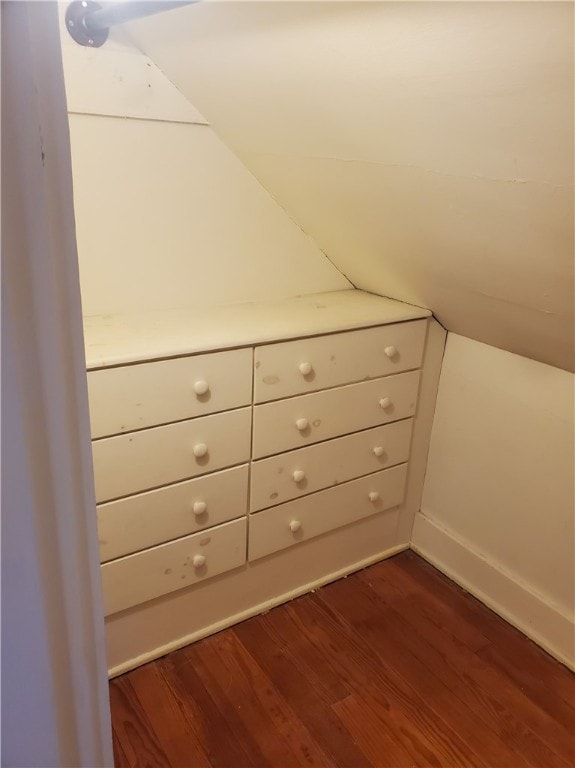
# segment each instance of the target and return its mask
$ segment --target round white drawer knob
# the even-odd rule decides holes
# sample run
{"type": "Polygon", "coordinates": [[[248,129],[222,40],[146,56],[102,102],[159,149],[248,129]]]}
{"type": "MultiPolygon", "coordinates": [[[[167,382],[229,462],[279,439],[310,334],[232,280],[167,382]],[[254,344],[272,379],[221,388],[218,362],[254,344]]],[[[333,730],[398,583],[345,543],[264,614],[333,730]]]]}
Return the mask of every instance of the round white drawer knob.
{"type": "Polygon", "coordinates": [[[305,472],[302,470],[295,470],[293,473],[293,480],[297,483],[298,483],[302,482],[305,478],[305,472]]]}
{"type": "Polygon", "coordinates": [[[305,418],[301,418],[296,420],[296,426],[299,431],[303,431],[307,429],[309,425],[309,421],[305,418]]]}
{"type": "Polygon", "coordinates": [[[310,362],[305,361],[307,362],[302,362],[299,366],[299,372],[303,375],[301,376],[306,376],[310,374],[312,372],[313,368],[310,362]]]}
{"type": "Polygon", "coordinates": [[[386,347],[385,347],[384,351],[385,355],[389,358],[396,356],[397,352],[397,350],[395,346],[391,345],[386,347]]]}
{"type": "Polygon", "coordinates": [[[205,565],[206,561],[206,557],[204,555],[198,554],[194,556],[193,560],[193,564],[194,568],[200,568],[205,565]]]}
{"type": "Polygon", "coordinates": [[[370,492],[369,493],[369,499],[371,502],[375,502],[379,500],[380,496],[380,494],[376,491],[372,491],[370,492]]]}
{"type": "Polygon", "coordinates": [[[198,516],[206,512],[207,508],[207,506],[206,502],[202,501],[196,501],[193,505],[193,513],[198,516]]]}
{"type": "Polygon", "coordinates": [[[373,452],[376,457],[379,457],[383,456],[385,452],[383,447],[381,446],[377,446],[373,448],[373,452]]]}
{"type": "Polygon", "coordinates": [[[194,390],[197,395],[205,395],[209,390],[209,385],[207,381],[203,380],[199,380],[194,383],[194,390]]]}
{"type": "Polygon", "coordinates": [[[207,445],[203,443],[200,443],[193,446],[193,453],[196,458],[204,457],[208,453],[208,449],[207,445]]]}
{"type": "Polygon", "coordinates": [[[389,408],[390,407],[392,403],[391,398],[387,397],[385,397],[379,400],[379,406],[383,409],[389,408]]]}
{"type": "Polygon", "coordinates": [[[298,520],[292,520],[289,524],[290,532],[295,533],[301,529],[301,522],[298,520]]]}

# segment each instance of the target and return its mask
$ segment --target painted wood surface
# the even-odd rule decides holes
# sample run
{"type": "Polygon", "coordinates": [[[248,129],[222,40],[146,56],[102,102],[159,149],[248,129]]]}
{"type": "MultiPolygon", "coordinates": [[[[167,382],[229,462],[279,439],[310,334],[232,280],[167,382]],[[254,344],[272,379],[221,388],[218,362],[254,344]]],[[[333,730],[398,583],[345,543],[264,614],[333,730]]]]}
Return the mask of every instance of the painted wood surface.
{"type": "Polygon", "coordinates": [[[407,472],[407,464],[401,465],[312,494],[251,515],[249,529],[248,559],[252,561],[286,548],[296,546],[314,537],[369,516],[398,506],[403,501],[407,472]]]}
{"type": "Polygon", "coordinates": [[[117,768],[140,765],[144,758],[149,766],[279,766],[430,766],[569,766],[575,758],[572,734],[575,725],[575,677],[502,620],[412,554],[405,553],[139,669],[110,683],[117,768]]]}
{"type": "Polygon", "coordinates": [[[253,417],[253,443],[252,454],[254,458],[260,458],[360,430],[409,417],[415,413],[419,380],[419,370],[374,380],[255,406],[253,417]]]}
{"type": "Polygon", "coordinates": [[[426,321],[416,321],[321,337],[261,346],[255,350],[254,402],[259,403],[383,376],[420,367],[427,326],[426,321]]]}
{"type": "Polygon", "coordinates": [[[251,408],[242,408],[236,410],[94,441],[92,447],[97,501],[106,501],[196,476],[248,461],[250,457],[250,436],[251,408]]]}
{"type": "Polygon", "coordinates": [[[252,404],[252,352],[249,348],[225,352],[88,372],[88,383],[91,429],[93,439],[227,410],[252,404]]]}
{"type": "MultiPolygon", "coordinates": [[[[226,575],[196,585],[191,589],[184,587],[147,602],[140,603],[131,611],[109,616],[107,622],[110,665],[112,674],[140,664],[190,640],[210,633],[356,569],[396,551],[405,544],[398,544],[398,523],[404,514],[411,520],[413,498],[418,497],[421,477],[417,461],[409,510],[402,503],[408,468],[404,465],[386,473],[377,470],[406,460],[410,444],[411,422],[409,418],[372,431],[358,432],[355,420],[348,427],[353,433],[342,440],[354,454],[350,466],[342,460],[344,451],[331,453],[340,442],[327,440],[313,446],[320,472],[312,489],[304,482],[300,489],[303,494],[333,485],[334,479],[341,483],[341,499],[324,498],[325,491],[302,498],[303,530],[301,519],[295,540],[299,546],[290,548],[286,559],[282,522],[272,522],[270,534],[261,545],[275,548],[274,558],[263,557],[226,575]],[[368,503],[345,503],[347,481],[364,474],[362,481],[368,503]],[[361,456],[360,446],[369,451],[370,462],[361,456]],[[183,607],[169,610],[176,602],[183,607]],[[378,444],[372,444],[377,434],[378,444]]],[[[162,524],[156,515],[160,505],[179,527],[189,525],[191,503],[184,486],[211,482],[212,474],[195,480],[99,506],[100,510],[108,510],[108,523],[123,531],[121,517],[113,518],[114,511],[127,510],[132,520],[157,539],[144,545],[152,546],[162,540],[162,524]],[[163,506],[163,493],[176,502],[173,508],[163,506]]],[[[304,312],[298,315],[301,322],[309,320],[308,311],[333,310],[332,317],[337,319],[359,308],[354,314],[357,323],[376,308],[404,312],[402,305],[354,291],[334,296],[302,298],[304,312]]],[[[397,390],[414,396],[409,412],[413,414],[419,371],[364,382],[362,386],[400,379],[397,390]],[[406,390],[402,382],[405,377],[409,385],[406,390]]],[[[443,336],[432,333],[430,346],[426,353],[426,369],[433,362],[431,378],[425,385],[434,391],[435,369],[442,352],[443,336]]],[[[95,441],[95,445],[155,434],[164,426],[95,441]]],[[[427,397],[420,417],[428,424],[432,414],[427,397]]],[[[384,403],[390,412],[386,419],[402,419],[401,413],[384,403]]],[[[287,317],[290,301],[279,308],[276,318],[287,317]]],[[[305,396],[329,395],[347,389],[343,387],[305,396]]],[[[258,493],[255,475],[251,484],[254,493],[258,493]]],[[[185,535],[186,530],[178,528],[174,535],[185,535]]],[[[282,403],[276,402],[258,406],[264,408],[282,403]]],[[[276,424],[270,422],[271,433],[276,432],[276,424]]],[[[200,419],[167,426],[177,427],[200,419]]],[[[409,356],[412,350],[405,348],[403,354],[409,356]]],[[[273,316],[268,306],[262,310],[273,316]]],[[[412,341],[417,349],[418,340],[416,336],[412,341]]]]}
{"type": "Polygon", "coordinates": [[[213,577],[242,565],[247,557],[245,547],[247,520],[243,518],[137,553],[103,564],[101,568],[105,615],[117,613],[140,603],[150,601],[165,594],[213,577]]]}
{"type": "Polygon", "coordinates": [[[100,545],[100,555],[103,562],[211,527],[246,514],[247,508],[248,466],[244,465],[161,488],[97,506],[98,530],[100,545]]]}
{"type": "Polygon", "coordinates": [[[412,531],[415,514],[420,510],[428,459],[428,454],[435,411],[436,400],[447,333],[437,321],[432,318],[428,320],[427,334],[421,373],[416,414],[414,419],[405,499],[401,509],[397,532],[397,543],[410,544],[412,531]]]}
{"type": "Polygon", "coordinates": [[[296,497],[338,484],[407,461],[409,454],[413,420],[405,419],[391,424],[363,431],[269,458],[253,462],[251,466],[250,508],[252,512],[282,503],[296,497]]]}
{"type": "Polygon", "coordinates": [[[200,306],[154,312],[140,312],[84,317],[84,328],[87,369],[237,347],[322,334],[428,317],[430,312],[424,309],[356,290],[336,290],[332,292],[302,295],[293,298],[204,307],[200,306]]]}

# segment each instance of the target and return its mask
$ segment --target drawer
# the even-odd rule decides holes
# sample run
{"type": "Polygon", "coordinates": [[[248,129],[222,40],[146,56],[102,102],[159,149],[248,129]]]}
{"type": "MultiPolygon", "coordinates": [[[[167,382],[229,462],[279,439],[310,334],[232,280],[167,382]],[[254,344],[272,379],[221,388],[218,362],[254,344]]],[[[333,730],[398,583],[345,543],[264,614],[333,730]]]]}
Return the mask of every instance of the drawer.
{"type": "Polygon", "coordinates": [[[253,458],[260,458],[328,439],[412,416],[415,412],[419,380],[419,370],[384,378],[256,406],[254,412],[253,458]]]}
{"type": "Polygon", "coordinates": [[[96,438],[205,415],[251,404],[252,378],[252,349],[241,349],[232,351],[91,371],[87,373],[92,437],[96,438]]]}
{"type": "Polygon", "coordinates": [[[195,584],[242,565],[246,560],[246,542],[247,520],[243,518],[169,543],[104,564],[101,569],[105,615],[109,615],[176,590],[195,584]]]}
{"type": "Polygon", "coordinates": [[[415,321],[263,346],[255,349],[255,403],[263,402],[341,385],[389,375],[418,368],[421,363],[427,324],[426,320],[415,321]]]}
{"type": "Polygon", "coordinates": [[[189,478],[248,461],[250,456],[251,407],[228,412],[94,441],[92,445],[97,502],[107,501],[189,478]]]}
{"type": "Polygon", "coordinates": [[[409,455],[412,426],[412,418],[390,424],[257,461],[252,464],[251,498],[250,509],[254,511],[282,503],[291,499],[329,487],[407,461],[409,455]]]}
{"type": "Polygon", "coordinates": [[[199,531],[246,514],[247,508],[248,466],[244,465],[120,500],[98,505],[97,510],[101,560],[103,562],[199,531]]]}
{"type": "Polygon", "coordinates": [[[407,472],[407,464],[403,464],[281,505],[255,514],[250,517],[249,536],[249,560],[252,561],[371,515],[397,506],[403,501],[407,472]]]}

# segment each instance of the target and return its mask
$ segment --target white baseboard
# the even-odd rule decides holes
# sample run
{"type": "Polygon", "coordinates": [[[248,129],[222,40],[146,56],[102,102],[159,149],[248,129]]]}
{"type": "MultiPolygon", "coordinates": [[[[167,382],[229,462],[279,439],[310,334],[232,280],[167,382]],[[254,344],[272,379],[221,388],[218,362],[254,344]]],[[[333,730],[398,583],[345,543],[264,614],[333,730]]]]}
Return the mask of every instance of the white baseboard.
{"type": "Polygon", "coordinates": [[[573,619],[532,590],[527,584],[521,582],[514,574],[507,572],[460,538],[452,531],[441,526],[420,512],[416,515],[411,542],[412,549],[526,635],[569,668],[575,670],[575,627],[573,619]]]}

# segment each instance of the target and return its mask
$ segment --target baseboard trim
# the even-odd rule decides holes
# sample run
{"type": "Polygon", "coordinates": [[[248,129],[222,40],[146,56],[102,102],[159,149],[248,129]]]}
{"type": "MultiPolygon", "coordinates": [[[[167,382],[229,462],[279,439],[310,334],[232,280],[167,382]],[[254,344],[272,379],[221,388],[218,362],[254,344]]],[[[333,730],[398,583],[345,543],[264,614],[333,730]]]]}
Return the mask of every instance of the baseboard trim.
{"type": "Polygon", "coordinates": [[[531,639],[571,670],[575,670],[575,626],[572,619],[532,590],[525,584],[477,551],[467,542],[461,539],[452,531],[439,525],[420,512],[416,515],[411,544],[413,550],[531,639]]]}
{"type": "Polygon", "coordinates": [[[387,549],[377,554],[333,572],[314,581],[298,587],[266,601],[257,604],[234,615],[228,616],[221,620],[159,647],[148,653],[140,655],[109,669],[108,673],[110,679],[125,673],[142,665],[148,663],[190,644],[271,609],[348,575],[409,549],[409,544],[401,544],[387,549]]]}

